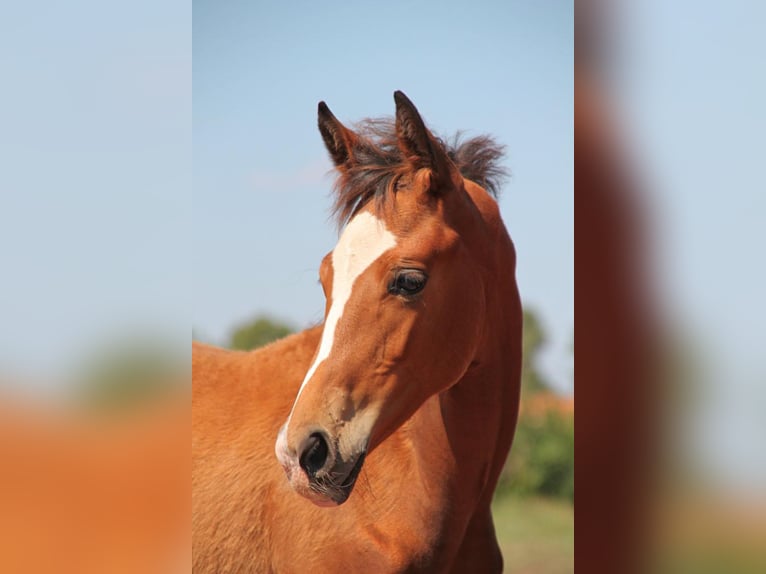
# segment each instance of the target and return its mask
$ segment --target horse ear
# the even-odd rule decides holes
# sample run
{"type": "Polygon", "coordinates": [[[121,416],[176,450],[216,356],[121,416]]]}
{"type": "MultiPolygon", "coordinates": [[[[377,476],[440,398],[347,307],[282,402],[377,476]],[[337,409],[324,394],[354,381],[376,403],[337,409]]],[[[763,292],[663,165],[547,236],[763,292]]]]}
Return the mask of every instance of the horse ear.
{"type": "Polygon", "coordinates": [[[425,168],[431,169],[433,177],[437,180],[450,178],[452,163],[441,145],[428,130],[415,106],[403,92],[397,90],[394,94],[396,106],[396,131],[399,147],[405,157],[414,169],[425,168]]]}
{"type": "Polygon", "coordinates": [[[355,133],[344,126],[332,113],[323,100],[318,105],[318,127],[326,147],[335,166],[339,168],[344,167],[348,168],[353,164],[354,160],[353,150],[357,142],[358,138],[355,133]]]}

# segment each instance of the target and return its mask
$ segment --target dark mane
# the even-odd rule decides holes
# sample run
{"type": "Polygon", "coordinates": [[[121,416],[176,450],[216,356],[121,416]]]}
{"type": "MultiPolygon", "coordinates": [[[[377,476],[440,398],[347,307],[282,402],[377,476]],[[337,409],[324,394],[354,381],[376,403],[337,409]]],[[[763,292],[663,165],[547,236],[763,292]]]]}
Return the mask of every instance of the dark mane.
{"type": "MultiPolygon", "coordinates": [[[[376,118],[363,120],[353,127],[360,138],[360,144],[355,150],[355,165],[339,176],[334,188],[335,196],[333,211],[339,225],[343,225],[356,211],[372,199],[381,202],[392,192],[399,177],[409,170],[398,146],[394,118],[376,118]]],[[[462,140],[462,133],[458,132],[448,141],[437,138],[464,178],[475,181],[496,198],[508,172],[500,163],[504,155],[505,146],[498,144],[492,137],[484,135],[462,140]]]]}

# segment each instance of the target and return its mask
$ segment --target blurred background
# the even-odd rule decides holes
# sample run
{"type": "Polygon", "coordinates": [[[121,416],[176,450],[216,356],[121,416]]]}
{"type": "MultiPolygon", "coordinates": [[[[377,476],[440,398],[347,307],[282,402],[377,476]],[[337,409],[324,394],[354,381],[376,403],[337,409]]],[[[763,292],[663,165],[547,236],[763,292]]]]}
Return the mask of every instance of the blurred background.
{"type": "Polygon", "coordinates": [[[4,4],[0,12],[0,294],[0,572],[117,573],[188,571],[191,563],[189,543],[190,491],[189,487],[191,254],[188,244],[191,233],[191,6],[179,0],[115,2],[68,1],[4,4]]]}
{"type": "Polygon", "coordinates": [[[509,572],[572,572],[573,564],[574,429],[573,424],[573,2],[547,2],[429,3],[393,2],[350,5],[344,2],[281,4],[195,1],[193,31],[194,226],[194,339],[235,349],[251,349],[323,320],[324,298],[318,279],[319,262],[337,243],[336,225],[330,220],[332,167],[317,128],[317,104],[322,99],[347,126],[366,117],[391,116],[394,111],[393,92],[399,88],[412,99],[430,128],[447,139],[460,129],[471,135],[490,134],[508,148],[504,165],[512,173],[499,198],[501,212],[518,251],[518,284],[526,311],[523,407],[516,443],[498,491],[495,516],[509,572]]]}
{"type": "Polygon", "coordinates": [[[578,418],[576,428],[578,515],[577,563],[584,571],[635,572],[766,572],[766,510],[766,362],[763,351],[765,269],[761,250],[766,241],[764,180],[762,168],[766,75],[756,56],[765,50],[761,24],[766,16],[763,3],[739,0],[730,3],[590,0],[577,3],[575,69],[575,165],[577,261],[578,418]]]}

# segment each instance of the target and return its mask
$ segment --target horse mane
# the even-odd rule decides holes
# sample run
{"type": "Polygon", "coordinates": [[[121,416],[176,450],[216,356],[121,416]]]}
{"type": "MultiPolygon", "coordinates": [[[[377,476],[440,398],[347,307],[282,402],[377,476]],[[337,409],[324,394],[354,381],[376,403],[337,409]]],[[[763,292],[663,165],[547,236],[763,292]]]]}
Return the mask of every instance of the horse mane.
{"type": "MultiPolygon", "coordinates": [[[[392,194],[400,177],[410,169],[398,145],[394,118],[368,118],[354,125],[354,129],[360,140],[354,151],[355,164],[341,172],[334,186],[335,198],[333,213],[340,227],[347,222],[359,209],[373,199],[379,204],[392,194]]],[[[464,139],[462,132],[457,132],[450,140],[436,139],[459,170],[462,176],[480,185],[496,198],[509,172],[501,165],[506,146],[497,143],[491,136],[485,135],[464,139]]]]}

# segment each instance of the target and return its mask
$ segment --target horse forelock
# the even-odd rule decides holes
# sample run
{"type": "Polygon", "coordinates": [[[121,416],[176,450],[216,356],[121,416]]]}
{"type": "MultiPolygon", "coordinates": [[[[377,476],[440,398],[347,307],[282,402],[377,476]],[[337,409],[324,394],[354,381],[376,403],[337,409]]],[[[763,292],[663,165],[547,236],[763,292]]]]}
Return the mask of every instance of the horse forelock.
{"type": "MultiPolygon", "coordinates": [[[[339,226],[343,226],[362,207],[374,199],[376,211],[393,193],[400,178],[411,170],[399,146],[394,118],[369,118],[353,125],[360,142],[354,151],[354,164],[340,173],[334,187],[335,196],[333,213],[339,226]]],[[[481,135],[465,139],[463,132],[458,132],[447,141],[437,137],[437,141],[458,169],[463,177],[478,184],[494,197],[498,196],[501,186],[510,173],[502,164],[506,148],[489,135],[481,135]]]]}

